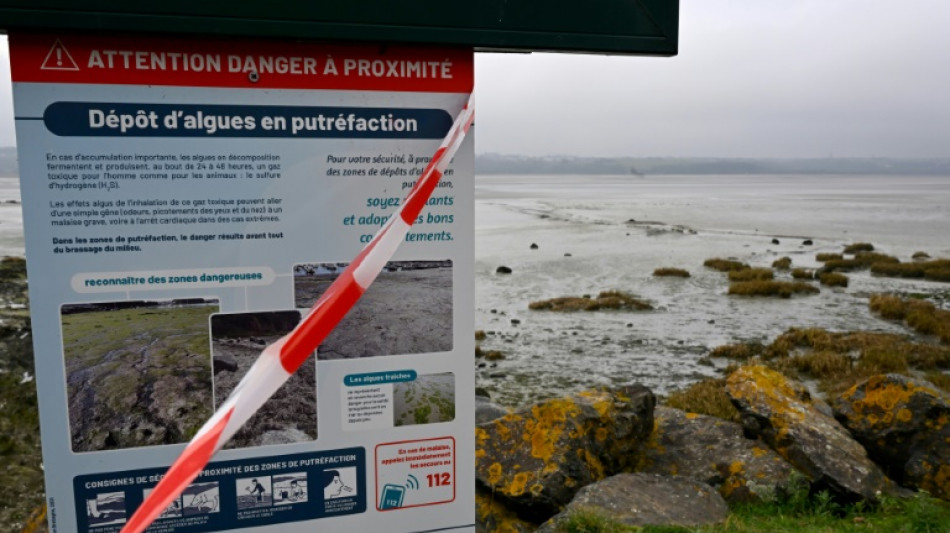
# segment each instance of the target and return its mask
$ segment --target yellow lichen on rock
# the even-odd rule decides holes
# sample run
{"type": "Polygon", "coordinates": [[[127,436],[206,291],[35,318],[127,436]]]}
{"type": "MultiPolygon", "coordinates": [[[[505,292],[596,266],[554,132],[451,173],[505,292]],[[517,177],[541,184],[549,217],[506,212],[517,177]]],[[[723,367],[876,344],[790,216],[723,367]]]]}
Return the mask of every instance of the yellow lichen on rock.
{"type": "Polygon", "coordinates": [[[533,476],[530,472],[518,472],[513,478],[511,482],[506,486],[502,487],[502,492],[507,495],[516,497],[524,494],[527,484],[532,480],[533,476]]]}
{"type": "Polygon", "coordinates": [[[503,469],[502,465],[497,462],[491,465],[488,470],[489,474],[488,482],[494,487],[498,485],[502,479],[503,469]]]}
{"type": "Polygon", "coordinates": [[[523,438],[531,443],[531,456],[546,462],[557,452],[557,443],[564,432],[568,417],[577,415],[579,408],[571,398],[562,398],[534,406],[531,411],[533,417],[525,422],[525,432],[523,438]]]}
{"type": "Polygon", "coordinates": [[[584,463],[587,467],[591,478],[595,481],[603,479],[606,477],[604,465],[598,458],[585,449],[578,449],[576,452],[578,456],[584,463]]]}
{"type": "Polygon", "coordinates": [[[853,398],[857,396],[859,399],[850,401],[853,412],[848,415],[852,422],[858,422],[862,418],[872,425],[891,425],[895,419],[901,422],[910,422],[913,418],[913,413],[904,407],[915,394],[921,393],[933,396],[939,396],[938,392],[932,388],[911,383],[903,383],[889,382],[886,375],[876,375],[868,379],[866,383],[860,385],[863,389],[863,395],[858,392],[859,385],[855,385],[845,393],[844,398],[853,398]]]}

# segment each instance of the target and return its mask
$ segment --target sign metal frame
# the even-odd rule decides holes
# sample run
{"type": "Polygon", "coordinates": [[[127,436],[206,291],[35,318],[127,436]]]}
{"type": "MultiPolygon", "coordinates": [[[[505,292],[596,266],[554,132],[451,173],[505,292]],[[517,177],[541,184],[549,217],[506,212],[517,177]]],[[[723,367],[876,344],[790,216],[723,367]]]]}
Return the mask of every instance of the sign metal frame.
{"type": "Polygon", "coordinates": [[[69,0],[0,0],[0,32],[14,30],[59,30],[191,34],[243,37],[334,40],[472,47],[479,51],[546,51],[633,55],[673,56],[678,52],[679,0],[592,0],[581,2],[574,0],[487,0],[466,4],[426,0],[350,0],[346,2],[303,2],[299,0],[274,0],[267,2],[246,0],[195,2],[187,0],[141,3],[116,0],[92,0],[79,4],[69,0]]]}

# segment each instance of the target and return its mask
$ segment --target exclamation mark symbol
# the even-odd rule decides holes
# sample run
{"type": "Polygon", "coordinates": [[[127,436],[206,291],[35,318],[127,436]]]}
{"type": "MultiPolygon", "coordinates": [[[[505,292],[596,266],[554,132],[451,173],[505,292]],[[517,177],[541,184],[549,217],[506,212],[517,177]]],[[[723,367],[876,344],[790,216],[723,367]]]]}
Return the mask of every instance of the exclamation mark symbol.
{"type": "Polygon", "coordinates": [[[57,66],[61,66],[63,65],[62,56],[62,49],[56,46],[55,50],[57,58],[57,66]]]}

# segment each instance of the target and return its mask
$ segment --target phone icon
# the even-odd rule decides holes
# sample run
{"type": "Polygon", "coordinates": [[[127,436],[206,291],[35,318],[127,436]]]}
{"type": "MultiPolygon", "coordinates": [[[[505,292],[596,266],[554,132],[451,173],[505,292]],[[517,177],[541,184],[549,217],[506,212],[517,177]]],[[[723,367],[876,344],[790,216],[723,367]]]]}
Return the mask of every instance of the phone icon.
{"type": "Polygon", "coordinates": [[[383,486],[381,495],[379,509],[383,510],[400,508],[402,506],[403,500],[406,490],[404,486],[389,484],[383,486]]]}

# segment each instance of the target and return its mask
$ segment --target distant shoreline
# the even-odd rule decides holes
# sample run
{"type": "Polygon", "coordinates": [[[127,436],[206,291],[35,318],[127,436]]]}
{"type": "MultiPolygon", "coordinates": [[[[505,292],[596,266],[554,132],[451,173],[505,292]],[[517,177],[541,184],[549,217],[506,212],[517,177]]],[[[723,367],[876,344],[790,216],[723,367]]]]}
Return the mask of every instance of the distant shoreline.
{"type": "Polygon", "coordinates": [[[742,158],[680,157],[598,157],[554,156],[534,157],[513,155],[483,154],[475,157],[475,175],[506,174],[531,175],[535,174],[554,175],[626,175],[632,178],[661,175],[905,175],[950,176],[950,158],[742,158]]]}
{"type": "MultiPolygon", "coordinates": [[[[565,155],[543,156],[530,156],[510,154],[484,153],[475,155],[475,175],[517,174],[522,175],[544,174],[551,175],[624,175],[633,178],[654,175],[903,175],[950,176],[950,157],[909,158],[893,157],[808,157],[804,158],[756,157],[588,157],[565,155]]],[[[18,177],[16,147],[0,147],[0,177],[18,177]]]]}

